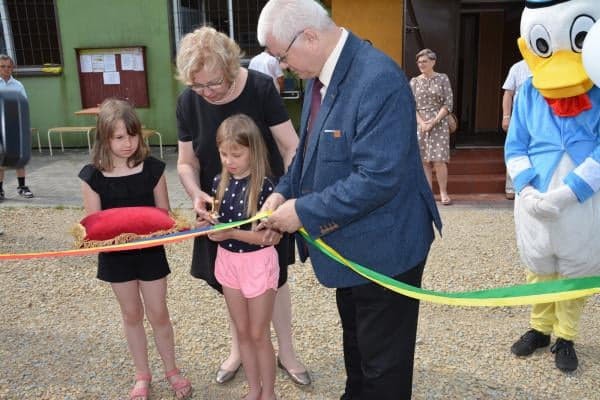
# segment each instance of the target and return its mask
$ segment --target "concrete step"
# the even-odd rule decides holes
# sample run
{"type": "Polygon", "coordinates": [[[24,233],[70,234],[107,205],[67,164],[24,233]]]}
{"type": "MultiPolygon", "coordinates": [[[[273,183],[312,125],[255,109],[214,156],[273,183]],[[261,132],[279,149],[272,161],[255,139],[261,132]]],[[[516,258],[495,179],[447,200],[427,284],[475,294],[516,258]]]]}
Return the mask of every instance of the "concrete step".
{"type": "MultiPolygon", "coordinates": [[[[448,192],[451,194],[471,194],[475,195],[480,194],[499,194],[504,193],[506,168],[505,170],[503,147],[497,148],[457,149],[451,150],[451,157],[448,166],[448,192]]],[[[434,191],[437,195],[439,191],[434,173],[433,175],[434,191]]]]}
{"type": "Polygon", "coordinates": [[[448,171],[449,175],[477,175],[481,174],[485,175],[496,174],[505,174],[506,170],[503,159],[479,159],[475,158],[473,159],[451,159],[448,165],[448,171]]]}
{"type": "MultiPolygon", "coordinates": [[[[505,174],[467,174],[463,175],[448,175],[448,193],[465,194],[503,193],[505,188],[505,174]]],[[[433,185],[434,183],[434,192],[439,194],[439,190],[437,186],[437,181],[434,173],[433,185]]]]}

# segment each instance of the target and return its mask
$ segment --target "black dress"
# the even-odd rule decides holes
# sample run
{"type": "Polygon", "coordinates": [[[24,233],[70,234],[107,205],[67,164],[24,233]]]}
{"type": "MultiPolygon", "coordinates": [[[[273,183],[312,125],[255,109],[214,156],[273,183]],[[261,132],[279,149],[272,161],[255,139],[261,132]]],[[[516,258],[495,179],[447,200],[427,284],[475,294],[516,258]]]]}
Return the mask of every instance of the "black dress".
{"type": "MultiPolygon", "coordinates": [[[[269,162],[274,179],[278,179],[284,174],[284,164],[269,127],[283,123],[289,119],[285,106],[270,77],[260,72],[249,70],[246,84],[240,95],[230,103],[219,105],[208,103],[199,95],[188,88],[179,96],[177,106],[178,141],[187,142],[192,141],[194,152],[200,163],[200,187],[206,194],[211,192],[213,178],[221,173],[221,166],[216,141],[216,131],[221,122],[230,116],[241,113],[250,116],[258,126],[266,143],[269,154],[269,162]]],[[[214,268],[217,248],[217,244],[204,237],[197,237],[194,242],[193,256],[191,270],[192,276],[202,279],[218,291],[222,290],[214,275],[214,268]]],[[[287,266],[295,261],[293,236],[286,234],[276,247],[279,257],[280,272],[279,277],[279,287],[287,282],[287,266]]]]}
{"type": "MultiPolygon", "coordinates": [[[[152,157],[148,157],[144,162],[142,172],[131,175],[118,177],[106,177],[92,164],[85,165],[79,173],[79,178],[88,184],[100,197],[102,210],[119,207],[142,206],[155,206],[153,190],[163,174],[165,167],[163,162],[152,157]]],[[[163,245],[144,249],[105,253],[98,253],[98,279],[113,283],[135,280],[150,281],[160,279],[167,276],[170,272],[163,245]]]]}

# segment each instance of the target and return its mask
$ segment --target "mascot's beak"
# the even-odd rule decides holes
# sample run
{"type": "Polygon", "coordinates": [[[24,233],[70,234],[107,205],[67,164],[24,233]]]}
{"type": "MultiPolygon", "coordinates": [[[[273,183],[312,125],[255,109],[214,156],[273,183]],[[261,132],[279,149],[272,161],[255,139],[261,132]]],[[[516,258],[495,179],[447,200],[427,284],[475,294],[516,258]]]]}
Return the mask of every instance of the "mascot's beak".
{"type": "Polygon", "coordinates": [[[533,77],[532,84],[545,98],[552,99],[557,99],[577,96],[585,93],[592,88],[593,83],[588,76],[583,66],[581,54],[570,51],[561,50],[546,58],[539,57],[528,48],[524,39],[521,36],[518,40],[518,45],[522,55],[531,70],[533,77]]]}

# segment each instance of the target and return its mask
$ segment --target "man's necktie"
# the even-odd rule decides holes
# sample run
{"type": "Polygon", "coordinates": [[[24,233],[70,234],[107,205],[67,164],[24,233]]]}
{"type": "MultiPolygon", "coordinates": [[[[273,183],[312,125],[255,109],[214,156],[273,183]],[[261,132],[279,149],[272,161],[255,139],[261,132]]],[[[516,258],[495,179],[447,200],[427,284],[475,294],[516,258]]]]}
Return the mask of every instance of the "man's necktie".
{"type": "Polygon", "coordinates": [[[316,120],[318,113],[320,109],[322,97],[321,94],[321,89],[323,86],[322,82],[317,78],[315,78],[313,83],[311,97],[310,113],[309,118],[307,125],[307,134],[305,144],[305,150],[308,145],[311,133],[312,133],[313,122],[316,120]]]}

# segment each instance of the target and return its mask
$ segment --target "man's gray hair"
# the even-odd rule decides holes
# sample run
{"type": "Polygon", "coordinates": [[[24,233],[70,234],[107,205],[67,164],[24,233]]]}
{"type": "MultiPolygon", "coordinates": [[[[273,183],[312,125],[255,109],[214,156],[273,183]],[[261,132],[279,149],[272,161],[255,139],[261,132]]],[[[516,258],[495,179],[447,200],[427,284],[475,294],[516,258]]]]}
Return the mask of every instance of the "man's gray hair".
{"type": "Polygon", "coordinates": [[[307,28],[313,28],[320,31],[335,26],[328,13],[321,4],[313,0],[269,0],[262,10],[257,25],[257,37],[260,44],[264,46],[266,42],[267,35],[271,34],[276,41],[284,43],[290,41],[300,32],[307,28]]]}

